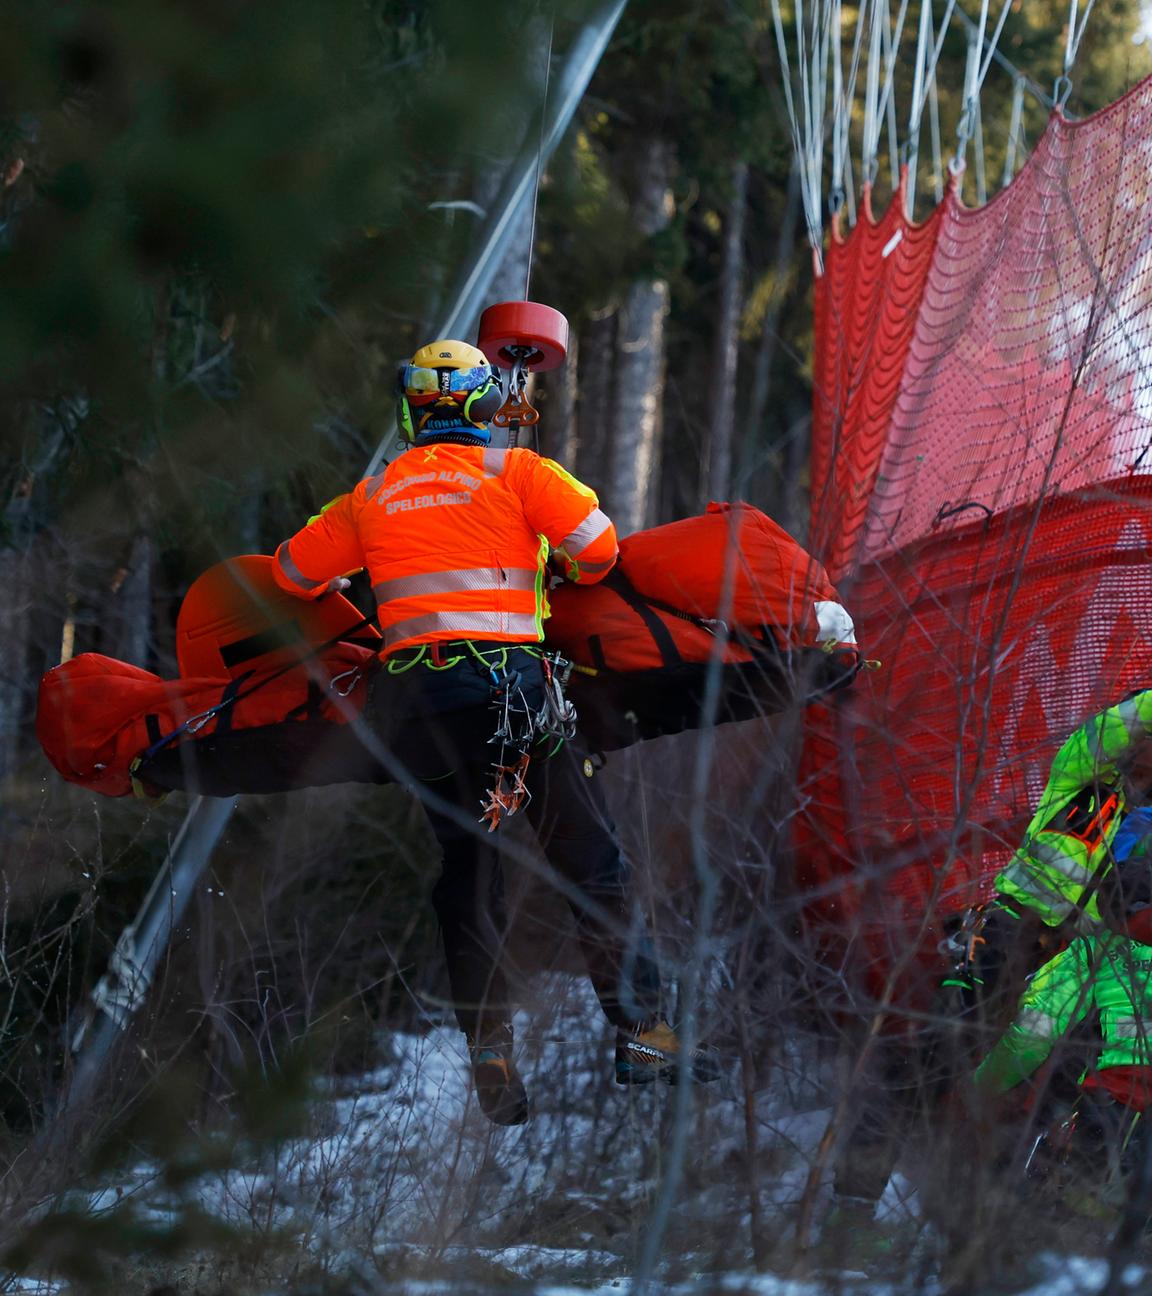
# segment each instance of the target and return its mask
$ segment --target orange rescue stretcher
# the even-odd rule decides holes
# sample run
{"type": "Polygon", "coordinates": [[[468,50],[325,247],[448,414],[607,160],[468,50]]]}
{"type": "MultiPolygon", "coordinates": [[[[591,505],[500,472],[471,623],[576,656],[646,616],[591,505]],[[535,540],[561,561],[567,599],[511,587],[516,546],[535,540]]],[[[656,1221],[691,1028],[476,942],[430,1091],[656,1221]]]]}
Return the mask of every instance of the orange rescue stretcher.
{"type": "MultiPolygon", "coordinates": [[[[274,584],[269,556],[249,554],[214,566],[191,586],[178,614],[177,636],[178,679],[170,680],[96,653],[84,653],[50,670],[41,680],[36,726],[43,750],[63,778],[108,796],[154,795],[172,788],[216,796],[285,791],[346,781],[387,782],[388,776],[361,742],[359,719],[378,665],[379,633],[353,603],[335,591],[314,602],[294,599],[274,584]]],[[[778,712],[851,684],[863,663],[851,621],[821,566],[766,515],[746,504],[712,504],[704,515],[636,533],[622,541],[619,563],[598,586],[559,584],[551,593],[545,646],[574,664],[568,688],[585,742],[604,752],[663,734],[778,712]],[[721,686],[708,716],[702,708],[715,673],[721,686]]]]}

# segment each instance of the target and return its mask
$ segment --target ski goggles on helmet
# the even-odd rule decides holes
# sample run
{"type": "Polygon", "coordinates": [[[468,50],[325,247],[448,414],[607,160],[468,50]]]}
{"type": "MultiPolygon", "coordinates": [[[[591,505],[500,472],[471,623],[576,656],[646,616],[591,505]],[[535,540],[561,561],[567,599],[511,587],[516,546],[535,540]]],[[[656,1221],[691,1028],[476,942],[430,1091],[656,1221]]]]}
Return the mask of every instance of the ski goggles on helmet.
{"type": "Polygon", "coordinates": [[[471,392],[476,391],[494,379],[494,372],[490,366],[476,366],[463,369],[441,369],[405,364],[399,369],[398,384],[403,393],[413,404],[420,405],[445,397],[452,397],[463,403],[471,392]]]}

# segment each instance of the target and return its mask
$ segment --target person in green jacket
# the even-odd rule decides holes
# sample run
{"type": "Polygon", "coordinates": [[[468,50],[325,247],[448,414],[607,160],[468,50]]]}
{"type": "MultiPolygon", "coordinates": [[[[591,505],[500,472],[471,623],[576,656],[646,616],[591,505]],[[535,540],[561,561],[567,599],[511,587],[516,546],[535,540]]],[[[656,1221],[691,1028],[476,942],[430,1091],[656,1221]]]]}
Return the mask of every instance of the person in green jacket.
{"type": "Polygon", "coordinates": [[[995,897],[966,921],[970,957],[959,979],[974,981],[985,1019],[994,1021],[1015,1003],[1024,979],[1066,934],[1092,932],[1100,922],[1096,891],[1114,861],[1113,843],[1131,805],[1146,798],[1152,781],[1152,689],[1139,689],[1092,717],[1065,740],[1055,757],[1038,806],[1012,859],[994,880],[995,897]]]}
{"type": "MultiPolygon", "coordinates": [[[[940,1003],[941,1018],[959,1020],[975,1031],[1001,1031],[1016,1004],[1027,977],[1080,929],[1090,933],[1098,924],[1097,886],[1114,862],[1113,844],[1130,807],[1146,798],[1152,782],[1152,690],[1135,690],[1073,731],[1057,752],[1039,802],[1015,855],[995,879],[993,899],[967,915],[958,940],[963,951],[959,966],[944,980],[940,1003]]],[[[833,1198],[823,1227],[827,1233],[853,1235],[867,1231],[902,1144],[918,1089],[915,1074],[926,1065],[922,1047],[897,1043],[874,1048],[870,1075],[861,1079],[852,1117],[836,1158],[833,1198]]],[[[931,1070],[954,1076],[967,1073],[972,1055],[971,1033],[966,1028],[957,1039],[943,1032],[931,1044],[931,1070]]]]}
{"type": "Polygon", "coordinates": [[[1138,1117],[1152,1102],[1152,868],[1146,855],[1119,865],[1099,885],[1095,896],[1100,923],[1095,930],[1078,937],[1035,972],[1020,1000],[1016,1017],[976,1068],[974,1080],[977,1093],[991,1099],[1006,1095],[1036,1074],[1077,1027],[1089,1022],[1096,1024],[1092,1060],[1078,1080],[1081,1093],[1076,1120],[1070,1124],[1089,1164],[1100,1166],[1102,1153],[1115,1173],[1123,1175],[1132,1164],[1135,1148],[1131,1138],[1138,1117]]]}
{"type": "Polygon", "coordinates": [[[1049,1058],[1058,1044],[1078,1025],[1098,1013],[1100,1041],[1095,1061],[1080,1079],[1083,1089],[1105,1092],[1124,1105],[1144,1110],[1152,1099],[1152,932],[1143,931],[1139,940],[1102,928],[1098,933],[1079,937],[1036,971],[1020,1001],[1017,1016],[977,1068],[974,1079],[978,1090],[987,1095],[1003,1095],[1032,1076],[1049,1058]]]}
{"type": "Polygon", "coordinates": [[[1032,910],[1050,927],[1072,918],[1099,919],[1093,888],[1102,868],[1108,866],[1111,845],[1130,803],[1133,780],[1144,790],[1152,773],[1152,688],[1135,691],[1097,715],[1071,734],[1057,753],[1037,809],[1011,862],[994,880],[998,895],[1014,908],[1032,910]]]}

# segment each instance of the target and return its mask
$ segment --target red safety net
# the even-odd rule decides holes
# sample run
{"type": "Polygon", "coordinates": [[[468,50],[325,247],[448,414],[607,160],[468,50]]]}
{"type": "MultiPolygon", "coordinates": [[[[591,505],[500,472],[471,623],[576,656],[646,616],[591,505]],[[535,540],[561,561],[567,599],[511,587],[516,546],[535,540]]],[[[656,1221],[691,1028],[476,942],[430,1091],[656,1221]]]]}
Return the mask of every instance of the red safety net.
{"type": "Polygon", "coordinates": [[[882,924],[957,909],[985,890],[1017,842],[1043,785],[1054,750],[1071,729],[1136,683],[1152,678],[1152,223],[1152,81],[1143,82],[1110,109],[1075,124],[1055,114],[1032,157],[1012,185],[981,210],[965,210],[954,190],[921,227],[903,220],[901,194],[878,223],[865,211],[847,239],[833,239],[816,294],[817,393],[814,405],[812,545],[851,608],[866,652],[884,663],[833,706],[814,709],[800,780],[808,808],[800,836],[801,873],[823,912],[882,924]]]}
{"type": "Polygon", "coordinates": [[[820,553],[833,581],[852,568],[879,462],[887,441],[890,420],[940,224],[941,206],[920,226],[905,218],[905,172],[899,190],[880,221],[872,219],[870,190],[865,190],[859,220],[849,241],[844,240],[839,220],[834,225],[823,276],[818,280],[815,301],[815,352],[811,484],[812,501],[811,550],[820,553]]]}

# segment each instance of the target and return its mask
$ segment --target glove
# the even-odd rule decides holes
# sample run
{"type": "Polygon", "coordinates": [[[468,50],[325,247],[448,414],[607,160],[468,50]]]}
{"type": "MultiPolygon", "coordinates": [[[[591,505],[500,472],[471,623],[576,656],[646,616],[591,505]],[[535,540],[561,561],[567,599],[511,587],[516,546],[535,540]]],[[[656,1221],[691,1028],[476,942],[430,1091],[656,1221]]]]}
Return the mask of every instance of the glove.
{"type": "Polygon", "coordinates": [[[351,586],[351,582],[349,578],[345,576],[339,576],[331,579],[324,591],[325,595],[331,593],[342,593],[348,590],[351,586]]]}

